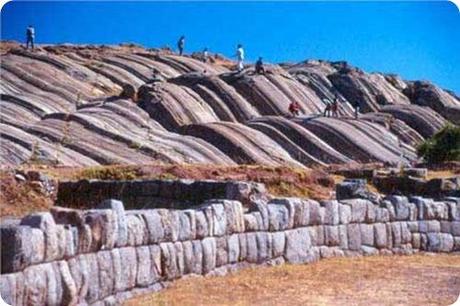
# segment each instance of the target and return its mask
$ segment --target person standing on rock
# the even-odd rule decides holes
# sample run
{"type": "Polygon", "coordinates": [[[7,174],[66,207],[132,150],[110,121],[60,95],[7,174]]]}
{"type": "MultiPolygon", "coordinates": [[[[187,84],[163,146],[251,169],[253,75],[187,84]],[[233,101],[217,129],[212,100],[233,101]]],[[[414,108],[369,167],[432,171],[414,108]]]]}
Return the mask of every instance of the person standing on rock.
{"type": "Polygon", "coordinates": [[[337,96],[336,96],[333,102],[332,101],[331,109],[332,113],[332,117],[334,117],[338,118],[339,116],[338,117],[339,100],[337,96]]]}
{"type": "Polygon", "coordinates": [[[184,49],[185,45],[185,37],[183,34],[178,41],[177,45],[179,50],[179,55],[181,55],[182,57],[184,49]]]}
{"type": "Polygon", "coordinates": [[[242,44],[238,44],[236,53],[237,61],[237,68],[238,72],[242,71],[244,68],[243,62],[244,60],[244,50],[242,44]]]}
{"type": "Polygon", "coordinates": [[[331,116],[331,112],[332,104],[329,99],[323,99],[324,104],[326,105],[323,114],[324,117],[329,117],[331,116]]]}
{"type": "Polygon", "coordinates": [[[296,116],[300,115],[300,104],[297,102],[291,102],[288,108],[289,112],[291,113],[292,117],[296,117],[296,116]]]}
{"type": "Polygon", "coordinates": [[[35,31],[34,27],[31,25],[30,24],[26,30],[26,49],[30,48],[29,47],[29,43],[31,45],[31,49],[34,50],[35,31]]]}
{"type": "Polygon", "coordinates": [[[359,108],[359,103],[355,102],[353,104],[354,110],[354,114],[356,121],[358,118],[359,112],[360,106],[359,108]]]}
{"type": "Polygon", "coordinates": [[[263,64],[263,60],[262,57],[259,57],[259,58],[255,64],[255,73],[258,74],[265,74],[265,69],[263,64]]]}
{"type": "Polygon", "coordinates": [[[204,63],[207,63],[209,58],[208,48],[205,48],[203,51],[203,55],[202,59],[204,63]]]}

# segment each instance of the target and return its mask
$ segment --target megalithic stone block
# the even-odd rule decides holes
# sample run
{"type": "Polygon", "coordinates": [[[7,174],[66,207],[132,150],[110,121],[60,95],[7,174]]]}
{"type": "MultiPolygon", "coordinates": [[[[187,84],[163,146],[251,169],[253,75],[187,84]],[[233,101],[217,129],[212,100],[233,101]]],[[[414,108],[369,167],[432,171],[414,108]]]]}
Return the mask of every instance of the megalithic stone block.
{"type": "Polygon", "coordinates": [[[58,245],[57,227],[52,215],[48,212],[44,213],[35,213],[27,216],[22,219],[20,224],[29,226],[33,228],[41,229],[44,233],[45,241],[45,261],[51,261],[57,259],[59,254],[58,245]]]}
{"type": "Polygon", "coordinates": [[[122,247],[127,245],[127,240],[128,234],[126,220],[125,211],[123,203],[120,201],[112,199],[108,199],[99,204],[96,208],[105,209],[112,209],[116,215],[117,225],[117,238],[115,244],[118,247],[122,247]]]}

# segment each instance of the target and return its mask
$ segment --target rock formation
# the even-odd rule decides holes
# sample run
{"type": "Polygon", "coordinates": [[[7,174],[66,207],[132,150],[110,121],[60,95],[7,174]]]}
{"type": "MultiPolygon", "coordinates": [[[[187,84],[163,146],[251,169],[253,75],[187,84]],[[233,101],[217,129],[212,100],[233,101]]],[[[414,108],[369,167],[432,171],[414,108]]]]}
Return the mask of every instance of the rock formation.
{"type": "Polygon", "coordinates": [[[254,163],[272,165],[310,166],[337,163],[384,162],[392,164],[413,161],[416,157],[414,148],[425,138],[431,136],[449,121],[459,123],[460,99],[454,94],[427,82],[407,82],[397,76],[364,72],[344,62],[308,61],[295,64],[267,65],[267,74],[255,75],[251,67],[240,73],[231,72],[223,60],[205,63],[188,56],[178,56],[166,50],[146,49],[135,46],[86,46],[64,45],[40,47],[33,53],[13,44],[9,44],[2,55],[0,92],[1,114],[0,135],[3,141],[0,156],[1,164],[12,166],[29,162],[38,156],[40,162],[77,166],[120,163],[127,164],[151,163],[156,161],[172,163],[210,163],[226,165],[238,163],[254,163]],[[324,118],[320,116],[325,107],[324,99],[332,99],[337,96],[343,101],[339,110],[340,118],[324,118]],[[295,100],[300,104],[302,116],[293,119],[288,116],[288,105],[295,100]],[[353,120],[353,108],[358,105],[363,113],[358,120],[353,120]]]}

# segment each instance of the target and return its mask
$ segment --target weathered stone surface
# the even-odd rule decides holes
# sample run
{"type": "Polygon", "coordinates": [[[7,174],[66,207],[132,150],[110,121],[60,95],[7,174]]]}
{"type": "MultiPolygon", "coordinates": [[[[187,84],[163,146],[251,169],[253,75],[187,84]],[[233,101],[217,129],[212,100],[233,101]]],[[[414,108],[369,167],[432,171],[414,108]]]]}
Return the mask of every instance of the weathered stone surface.
{"type": "Polygon", "coordinates": [[[413,248],[416,249],[420,249],[421,247],[421,235],[418,233],[413,233],[412,235],[412,239],[411,243],[413,248]]]}
{"type": "Polygon", "coordinates": [[[150,258],[151,265],[150,267],[151,273],[150,271],[151,281],[152,283],[155,282],[159,281],[163,273],[162,270],[162,265],[161,248],[157,245],[151,245],[149,246],[150,258]]]}
{"type": "Polygon", "coordinates": [[[183,244],[180,242],[175,242],[174,245],[176,258],[175,259],[177,263],[178,273],[178,277],[181,277],[185,272],[185,264],[184,253],[183,244]]]}
{"type": "Polygon", "coordinates": [[[453,240],[454,240],[453,247],[452,251],[460,251],[460,237],[454,237],[453,240]]]}
{"type": "Polygon", "coordinates": [[[309,252],[311,247],[311,243],[309,233],[306,228],[298,228],[300,229],[289,230],[285,232],[286,236],[286,240],[285,259],[290,263],[301,263],[306,262],[309,258],[309,252]]]}
{"type": "Polygon", "coordinates": [[[47,301],[47,297],[48,287],[46,276],[46,270],[51,268],[51,264],[47,263],[28,267],[24,271],[24,297],[23,301],[24,305],[29,305],[38,306],[45,305],[47,301]]]}
{"type": "Polygon", "coordinates": [[[275,233],[271,233],[272,249],[272,253],[271,257],[274,258],[281,256],[284,254],[285,247],[286,241],[286,237],[284,232],[273,232],[275,233]]]}
{"type": "Polygon", "coordinates": [[[257,231],[259,228],[259,224],[257,220],[256,214],[258,214],[260,217],[260,213],[258,212],[250,212],[252,213],[248,213],[244,214],[244,226],[246,231],[248,232],[253,231],[257,231]]]}
{"type": "Polygon", "coordinates": [[[310,200],[309,202],[310,216],[310,225],[322,225],[324,220],[324,208],[320,207],[320,205],[318,202],[310,200]]]}
{"type": "Polygon", "coordinates": [[[99,209],[95,210],[91,210],[85,211],[84,216],[84,220],[91,230],[92,237],[90,249],[93,251],[108,249],[112,249],[114,246],[117,238],[118,228],[117,217],[112,209],[99,209]]]}
{"type": "Polygon", "coordinates": [[[348,248],[348,232],[347,225],[339,225],[339,237],[340,243],[339,247],[343,250],[347,250],[348,248]]]}
{"type": "Polygon", "coordinates": [[[337,226],[329,226],[325,225],[324,227],[325,237],[325,245],[330,246],[336,246],[340,245],[339,227],[337,226]]]}
{"type": "Polygon", "coordinates": [[[393,247],[400,247],[402,243],[401,236],[401,226],[399,222],[393,222],[389,224],[392,234],[393,241],[392,239],[393,245],[392,243],[393,247]]]}
{"type": "Polygon", "coordinates": [[[178,240],[180,222],[179,217],[177,211],[172,211],[164,209],[158,209],[157,211],[160,216],[161,216],[162,224],[164,235],[164,241],[170,242],[174,242],[178,240]]]}
{"type": "Polygon", "coordinates": [[[248,250],[247,243],[247,235],[246,233],[242,233],[238,235],[238,236],[240,248],[240,252],[239,261],[246,261],[247,259],[248,250]]]}
{"type": "Polygon", "coordinates": [[[193,264],[191,268],[191,273],[197,274],[201,275],[203,272],[203,249],[201,241],[197,240],[192,241],[193,259],[193,264]]]}
{"type": "Polygon", "coordinates": [[[419,230],[420,233],[435,232],[440,232],[441,230],[441,226],[439,221],[435,220],[429,220],[427,221],[420,221],[418,222],[419,230]]]}
{"type": "Polygon", "coordinates": [[[325,201],[321,203],[322,205],[325,209],[324,224],[327,225],[335,225],[339,224],[340,219],[339,218],[339,203],[336,201],[325,201]]]}
{"type": "Polygon", "coordinates": [[[239,237],[236,233],[227,237],[228,258],[228,263],[237,263],[240,255],[240,248],[239,237]]]}
{"type": "Polygon", "coordinates": [[[409,229],[407,222],[400,222],[401,230],[401,238],[402,244],[410,244],[411,242],[411,232],[409,229]]]}
{"type": "Polygon", "coordinates": [[[349,205],[339,204],[339,218],[340,224],[347,224],[351,222],[351,208],[349,205]]]}
{"type": "Polygon", "coordinates": [[[126,221],[128,230],[128,234],[127,245],[130,246],[139,246],[148,243],[148,230],[143,217],[136,213],[126,215],[126,221]]]}
{"type": "Polygon", "coordinates": [[[309,225],[310,223],[310,201],[306,200],[299,199],[292,201],[294,208],[294,226],[295,228],[299,227],[303,227],[309,225]]]}
{"type": "Polygon", "coordinates": [[[207,237],[209,234],[209,228],[205,214],[202,210],[198,210],[195,212],[196,226],[196,237],[197,239],[201,239],[207,237]]]}
{"type": "Polygon", "coordinates": [[[225,237],[220,237],[216,238],[216,267],[225,266],[228,262],[228,249],[227,238],[225,237]]]}
{"type": "MultiPolygon", "coordinates": [[[[162,219],[160,215],[157,211],[158,210],[146,210],[142,215],[147,228],[148,238],[147,240],[149,244],[157,243],[165,241],[165,235],[163,227],[162,219]]],[[[127,242],[127,238],[126,236],[126,240],[127,242]]]]}
{"type": "Polygon", "coordinates": [[[177,264],[176,255],[176,251],[174,243],[169,242],[160,244],[161,254],[161,269],[165,278],[168,280],[172,280],[179,277],[179,268],[177,264]]]}
{"type": "Polygon", "coordinates": [[[211,237],[202,240],[203,262],[203,273],[206,274],[212,271],[216,266],[216,257],[217,253],[216,248],[216,239],[211,237]]]}
{"type": "Polygon", "coordinates": [[[258,220],[258,230],[263,231],[267,231],[269,226],[269,218],[268,214],[267,203],[263,201],[258,200],[256,201],[252,201],[248,209],[252,212],[256,212],[260,213],[255,215],[258,220]]]}
{"type": "Polygon", "coordinates": [[[244,232],[245,228],[244,227],[243,207],[240,201],[231,201],[225,200],[227,201],[223,201],[223,204],[226,217],[227,224],[226,233],[228,234],[244,232]]]}
{"type": "Polygon", "coordinates": [[[348,246],[349,250],[356,251],[360,250],[361,246],[361,238],[360,225],[358,224],[348,224],[347,227],[348,246]]]}
{"type": "Polygon", "coordinates": [[[0,294],[4,302],[10,305],[23,305],[24,282],[24,278],[23,273],[19,272],[18,273],[0,274],[0,294]]]}
{"type": "Polygon", "coordinates": [[[379,250],[375,248],[368,246],[363,246],[365,245],[361,246],[361,250],[364,256],[368,256],[377,255],[379,254],[379,250]]]}
{"type": "Polygon", "coordinates": [[[115,243],[116,247],[124,247],[127,243],[128,233],[126,221],[125,214],[124,206],[122,202],[117,200],[110,199],[106,200],[99,204],[97,208],[106,209],[111,209],[114,211],[115,217],[117,221],[117,237],[115,243]]]}
{"type": "Polygon", "coordinates": [[[26,225],[31,227],[40,229],[44,232],[45,242],[45,261],[51,261],[57,259],[58,255],[58,241],[56,225],[52,216],[50,213],[35,213],[24,217],[21,221],[20,225],[26,225]]]}
{"type": "Polygon", "coordinates": [[[250,263],[257,263],[258,261],[258,254],[257,237],[256,233],[250,233],[246,234],[246,252],[247,250],[246,257],[246,261],[250,263]]]}
{"type": "Polygon", "coordinates": [[[349,205],[351,208],[351,220],[349,220],[353,223],[361,223],[365,222],[365,220],[367,212],[367,207],[368,201],[363,199],[352,199],[348,200],[344,200],[340,202],[345,205],[349,205]]]}
{"type": "Polygon", "coordinates": [[[394,207],[395,211],[395,220],[409,220],[410,212],[409,203],[407,198],[406,197],[398,196],[388,196],[386,199],[390,201],[394,207]]]}
{"type": "Polygon", "coordinates": [[[257,250],[258,254],[257,259],[257,263],[262,263],[266,261],[271,258],[272,251],[271,238],[271,237],[270,233],[264,232],[256,232],[257,250]]]}
{"type": "Polygon", "coordinates": [[[370,224],[360,224],[361,240],[361,244],[363,245],[370,246],[374,246],[374,228],[373,230],[374,225],[370,224]]]}
{"type": "Polygon", "coordinates": [[[454,241],[452,235],[443,233],[429,233],[426,235],[427,239],[426,250],[432,252],[449,252],[453,249],[454,245],[454,241]]]}
{"type": "Polygon", "coordinates": [[[389,248],[389,246],[387,238],[387,232],[386,225],[383,223],[378,223],[374,224],[374,236],[375,246],[380,249],[385,248],[389,248]]]}
{"type": "Polygon", "coordinates": [[[278,204],[268,204],[267,206],[269,221],[269,230],[272,231],[278,231],[285,230],[291,228],[292,228],[293,224],[290,224],[290,219],[289,212],[288,208],[284,205],[278,204]]]}
{"type": "Polygon", "coordinates": [[[148,246],[141,246],[136,248],[136,255],[138,266],[136,278],[136,286],[141,287],[145,287],[151,284],[153,277],[151,274],[151,266],[152,266],[150,250],[148,246]]]}

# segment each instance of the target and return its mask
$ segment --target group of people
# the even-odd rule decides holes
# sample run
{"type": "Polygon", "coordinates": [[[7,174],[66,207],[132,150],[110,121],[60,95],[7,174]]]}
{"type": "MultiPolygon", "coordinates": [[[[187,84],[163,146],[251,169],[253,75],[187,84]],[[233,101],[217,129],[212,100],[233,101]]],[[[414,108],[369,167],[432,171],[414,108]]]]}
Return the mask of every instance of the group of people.
{"type": "MultiPolygon", "coordinates": [[[[322,100],[326,105],[322,116],[329,117],[338,117],[338,111],[340,102],[338,96],[336,95],[333,101],[326,99],[322,100]]],[[[245,52],[242,44],[238,44],[236,50],[237,65],[236,67],[238,72],[244,71],[244,66],[245,52]]],[[[26,49],[29,49],[29,45],[33,51],[34,50],[35,34],[35,30],[33,26],[29,25],[26,30],[26,49]]],[[[301,108],[298,102],[295,101],[290,103],[288,110],[291,115],[295,117],[300,115],[301,108]]],[[[266,72],[263,62],[263,58],[259,57],[255,64],[255,74],[265,74],[266,72]]],[[[182,34],[177,43],[177,47],[180,55],[183,55],[185,47],[185,36],[182,34]]],[[[206,63],[209,59],[209,53],[207,48],[204,48],[202,59],[206,63]]],[[[154,81],[160,80],[161,75],[158,71],[154,70],[154,81]]],[[[358,119],[359,109],[359,105],[354,105],[355,115],[355,119],[358,119]]]]}

